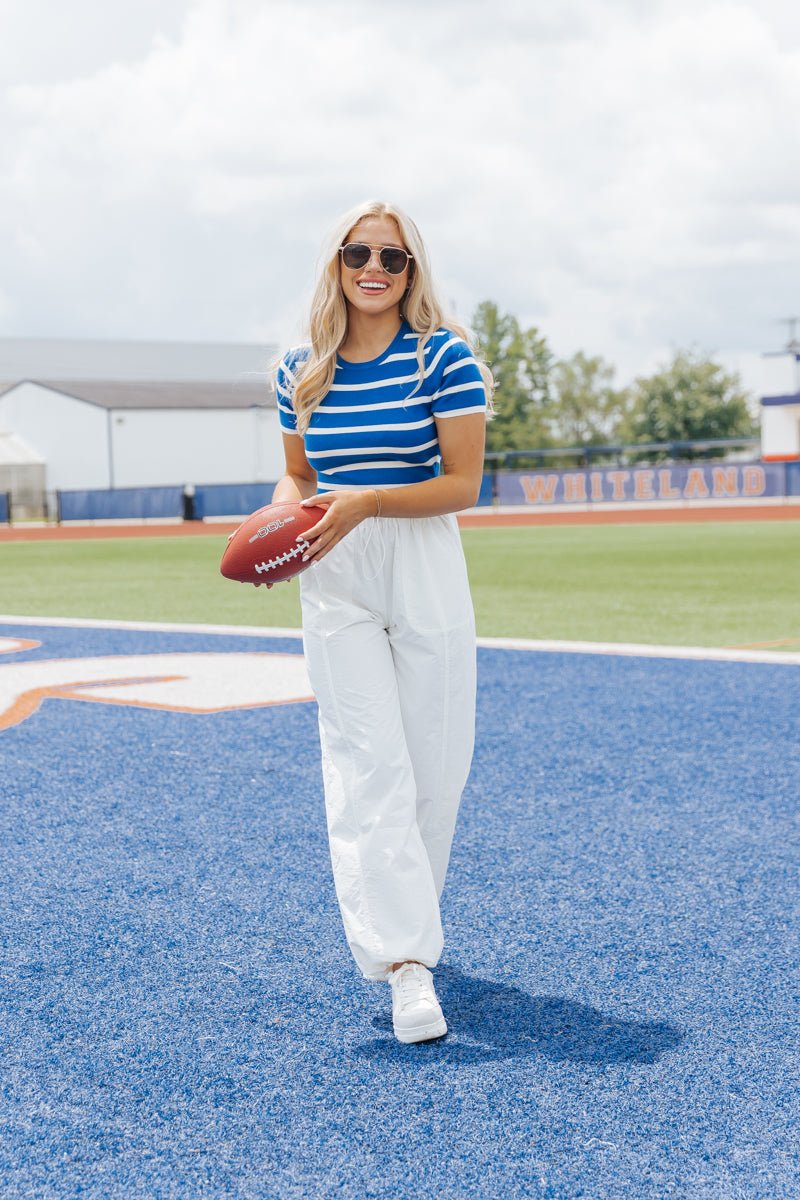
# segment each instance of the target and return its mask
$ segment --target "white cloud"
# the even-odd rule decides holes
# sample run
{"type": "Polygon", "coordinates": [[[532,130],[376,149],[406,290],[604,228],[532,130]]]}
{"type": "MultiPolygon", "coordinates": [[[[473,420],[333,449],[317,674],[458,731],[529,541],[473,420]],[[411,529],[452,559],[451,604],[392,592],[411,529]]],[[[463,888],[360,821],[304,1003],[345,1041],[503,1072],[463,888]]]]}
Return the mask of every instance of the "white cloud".
{"type": "Polygon", "coordinates": [[[5,154],[0,170],[0,235],[4,242],[5,326],[10,333],[284,339],[295,336],[324,231],[338,212],[366,195],[386,195],[409,208],[427,235],[443,289],[464,318],[486,296],[542,327],[558,353],[583,348],[619,364],[623,378],[648,366],[671,345],[693,343],[728,355],[751,356],[773,333],[772,319],[797,307],[800,165],[792,149],[800,100],[800,55],[788,3],[723,0],[522,2],[407,4],[402,12],[357,0],[335,5],[298,0],[188,0],[159,18],[146,6],[124,40],[101,29],[79,73],[15,74],[0,98],[5,154]]]}

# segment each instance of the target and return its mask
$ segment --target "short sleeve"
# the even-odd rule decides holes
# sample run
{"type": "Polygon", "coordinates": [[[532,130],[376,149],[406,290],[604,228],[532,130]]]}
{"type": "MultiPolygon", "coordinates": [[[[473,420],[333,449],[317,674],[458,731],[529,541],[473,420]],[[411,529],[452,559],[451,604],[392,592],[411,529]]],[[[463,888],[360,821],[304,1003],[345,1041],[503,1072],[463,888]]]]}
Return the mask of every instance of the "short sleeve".
{"type": "Polygon", "coordinates": [[[485,385],[475,357],[466,342],[452,335],[442,354],[435,381],[436,387],[431,400],[432,414],[439,419],[485,412],[487,405],[485,385]]]}
{"type": "Polygon", "coordinates": [[[289,351],[279,363],[276,374],[276,396],[280,426],[283,432],[297,435],[297,421],[293,403],[293,397],[296,380],[297,351],[289,351]]]}

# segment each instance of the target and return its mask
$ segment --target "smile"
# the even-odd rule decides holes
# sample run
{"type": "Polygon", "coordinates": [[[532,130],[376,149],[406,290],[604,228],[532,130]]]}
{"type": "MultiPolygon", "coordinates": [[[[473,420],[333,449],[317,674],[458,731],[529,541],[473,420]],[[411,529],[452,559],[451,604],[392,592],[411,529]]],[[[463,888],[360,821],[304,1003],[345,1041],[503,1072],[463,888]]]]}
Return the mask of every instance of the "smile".
{"type": "Polygon", "coordinates": [[[357,286],[363,290],[382,291],[386,290],[389,286],[387,283],[376,281],[360,281],[357,286]]]}

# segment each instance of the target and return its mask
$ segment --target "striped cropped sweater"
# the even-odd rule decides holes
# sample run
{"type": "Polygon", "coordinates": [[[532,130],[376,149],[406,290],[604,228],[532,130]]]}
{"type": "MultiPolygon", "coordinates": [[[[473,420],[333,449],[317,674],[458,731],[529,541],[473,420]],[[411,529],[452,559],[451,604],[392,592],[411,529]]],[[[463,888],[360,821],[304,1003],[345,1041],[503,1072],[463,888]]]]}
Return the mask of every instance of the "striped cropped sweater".
{"type": "MultiPolygon", "coordinates": [[[[332,388],[312,415],[304,440],[307,459],[317,474],[319,492],[342,488],[395,487],[426,480],[439,474],[441,459],[435,420],[486,411],[486,396],[483,381],[474,357],[464,340],[444,328],[438,329],[425,346],[425,375],[420,387],[417,359],[418,336],[405,321],[390,345],[374,360],[355,364],[338,357],[332,388]]],[[[298,435],[292,397],[297,367],[309,353],[306,345],[287,352],[277,372],[277,394],[280,423],[284,432],[298,435]]]]}

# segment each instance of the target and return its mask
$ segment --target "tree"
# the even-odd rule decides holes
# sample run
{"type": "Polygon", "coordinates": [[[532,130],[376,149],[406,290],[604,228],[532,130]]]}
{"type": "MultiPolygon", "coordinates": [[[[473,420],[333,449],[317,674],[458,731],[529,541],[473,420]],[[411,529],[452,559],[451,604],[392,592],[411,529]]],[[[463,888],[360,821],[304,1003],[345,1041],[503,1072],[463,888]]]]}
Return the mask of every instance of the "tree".
{"type": "Polygon", "coordinates": [[[477,337],[482,354],[492,370],[496,381],[495,403],[498,414],[487,426],[487,451],[497,451],[546,447],[551,445],[550,424],[552,409],[550,383],[553,355],[536,327],[522,329],[516,317],[500,313],[496,304],[487,300],[478,306],[471,325],[477,337]]]}
{"type": "Polygon", "coordinates": [[[757,436],[757,427],[748,405],[748,397],[738,373],[729,373],[719,364],[696,350],[675,350],[671,362],[651,376],[638,378],[631,388],[631,411],[623,427],[627,441],[638,442],[705,440],[757,436]]]}
{"type": "Polygon", "coordinates": [[[616,369],[598,356],[589,356],[578,350],[571,358],[559,361],[553,370],[552,385],[555,398],[554,426],[560,443],[566,446],[609,444],[615,440],[627,413],[629,392],[616,389],[611,385],[616,369]]]}

